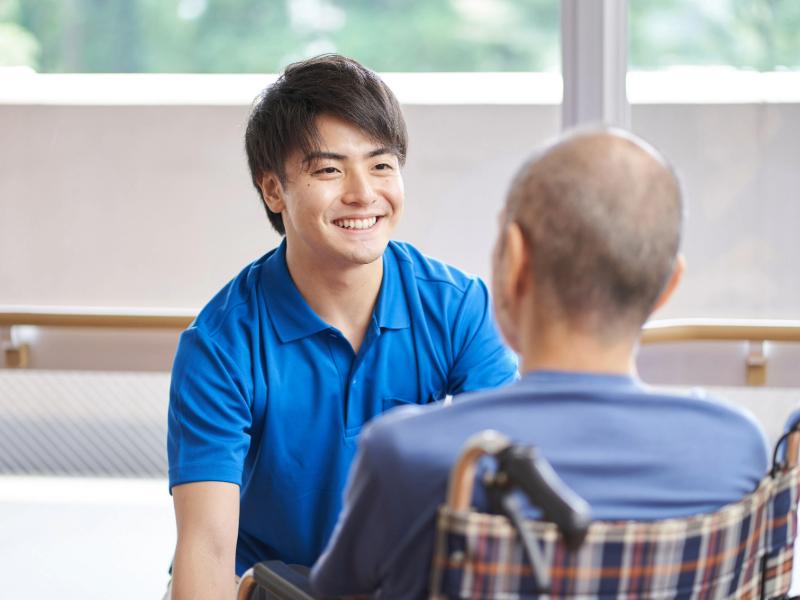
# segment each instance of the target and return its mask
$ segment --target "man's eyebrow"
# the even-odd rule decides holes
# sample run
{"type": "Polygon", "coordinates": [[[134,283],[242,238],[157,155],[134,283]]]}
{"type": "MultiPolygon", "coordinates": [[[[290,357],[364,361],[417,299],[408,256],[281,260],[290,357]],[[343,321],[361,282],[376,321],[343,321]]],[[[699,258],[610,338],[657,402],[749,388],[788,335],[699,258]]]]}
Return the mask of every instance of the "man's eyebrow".
{"type": "Polygon", "coordinates": [[[347,157],[344,155],[332,152],[319,151],[315,151],[310,153],[306,155],[304,159],[304,163],[308,164],[316,160],[324,159],[337,160],[345,160],[347,157]]]}
{"type": "Polygon", "coordinates": [[[397,153],[393,149],[386,147],[381,147],[373,150],[366,154],[365,158],[371,158],[382,155],[387,154],[391,154],[393,155],[397,153]]]}
{"type": "MultiPolygon", "coordinates": [[[[330,160],[337,160],[342,161],[349,158],[345,155],[333,152],[323,151],[314,151],[305,156],[304,161],[305,164],[310,164],[314,161],[327,159],[330,160]]],[[[374,158],[374,157],[386,154],[396,154],[396,152],[390,148],[386,147],[380,147],[372,150],[365,154],[364,158],[374,158]]]]}

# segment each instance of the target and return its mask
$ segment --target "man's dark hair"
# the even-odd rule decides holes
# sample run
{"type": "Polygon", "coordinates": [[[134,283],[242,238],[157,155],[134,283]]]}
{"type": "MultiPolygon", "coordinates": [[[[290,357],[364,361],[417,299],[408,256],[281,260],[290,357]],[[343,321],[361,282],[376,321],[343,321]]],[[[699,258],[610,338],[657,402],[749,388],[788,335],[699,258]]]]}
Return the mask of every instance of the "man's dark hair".
{"type": "Polygon", "coordinates": [[[528,245],[534,282],[541,307],[549,317],[560,319],[608,340],[637,332],[651,313],[673,270],[680,244],[683,209],[679,183],[672,169],[654,149],[626,132],[602,129],[574,134],[537,156],[521,169],[509,193],[507,213],[509,219],[519,224],[528,245]]]}
{"type": "MultiPolygon", "coordinates": [[[[393,151],[402,165],[405,160],[407,145],[407,134],[405,122],[397,100],[386,84],[373,72],[352,59],[337,54],[327,54],[289,65],[275,83],[265,89],[256,99],[249,118],[245,136],[245,143],[252,180],[261,198],[260,180],[266,172],[274,172],[282,184],[286,183],[285,161],[295,149],[307,155],[319,149],[319,136],[314,120],[321,114],[336,116],[354,125],[368,136],[393,151]]],[[[272,212],[265,204],[268,217],[272,225],[281,235],[286,234],[281,214],[272,212]]]]}

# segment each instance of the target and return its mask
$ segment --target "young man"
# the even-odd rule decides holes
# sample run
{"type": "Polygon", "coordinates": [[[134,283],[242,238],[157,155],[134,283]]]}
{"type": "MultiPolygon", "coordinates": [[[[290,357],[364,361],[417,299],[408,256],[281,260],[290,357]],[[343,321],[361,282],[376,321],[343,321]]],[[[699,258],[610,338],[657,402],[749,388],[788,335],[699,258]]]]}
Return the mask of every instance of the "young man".
{"type": "Polygon", "coordinates": [[[362,436],[342,515],[325,553],[312,570],[312,586],[321,597],[377,594],[384,599],[426,598],[437,507],[444,501],[448,474],[466,440],[477,431],[494,428],[517,442],[534,444],[568,486],[589,502],[593,518],[652,520],[712,511],[753,491],[767,470],[767,445],[759,426],[747,414],[699,393],[688,396],[653,391],[635,378],[634,356],[641,328],[652,311],[665,302],[679,281],[684,262],[678,254],[682,215],[680,186],[666,162],[648,145],[623,132],[601,130],[568,136],[524,165],[513,183],[503,215],[493,263],[495,311],[503,333],[522,358],[522,379],[512,386],[460,397],[450,406],[396,412],[374,422],[362,436]]]}
{"type": "Polygon", "coordinates": [[[256,101],[247,126],[246,145],[252,178],[274,227],[285,237],[281,245],[247,267],[214,297],[181,338],[173,370],[169,415],[169,475],[179,533],[173,571],[173,598],[219,598],[233,595],[234,576],[260,560],[277,559],[308,566],[318,557],[334,525],[359,431],[373,417],[397,405],[429,403],[461,392],[500,385],[514,379],[517,359],[503,344],[490,316],[488,291],[481,281],[424,256],[409,245],[389,241],[404,209],[403,183],[400,171],[406,155],[406,127],[395,96],[375,74],[350,59],[330,54],[293,65],[256,101]]]}

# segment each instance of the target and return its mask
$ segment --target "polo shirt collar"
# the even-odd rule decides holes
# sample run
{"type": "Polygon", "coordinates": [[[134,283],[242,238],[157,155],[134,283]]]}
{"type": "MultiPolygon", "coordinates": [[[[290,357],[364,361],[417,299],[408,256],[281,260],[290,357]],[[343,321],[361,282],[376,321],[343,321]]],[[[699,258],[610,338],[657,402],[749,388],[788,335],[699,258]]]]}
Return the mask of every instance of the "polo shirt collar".
{"type": "Polygon", "coordinates": [[[262,278],[262,287],[266,300],[267,308],[278,336],[283,343],[289,342],[306,337],[330,328],[329,324],[324,321],[314,312],[300,293],[291,277],[286,262],[286,243],[285,239],[265,262],[262,278]]]}
{"type": "MultiPolygon", "coordinates": [[[[408,266],[401,263],[396,253],[396,249],[394,244],[390,241],[383,255],[383,274],[381,288],[374,311],[374,319],[379,327],[387,329],[403,329],[410,327],[409,309],[406,293],[406,288],[403,284],[403,275],[402,268],[408,266]]],[[[406,274],[413,277],[411,273],[406,274]]]]}
{"type": "MultiPolygon", "coordinates": [[[[286,241],[285,239],[265,262],[262,277],[262,287],[266,300],[267,308],[278,336],[283,343],[297,340],[331,328],[331,326],[323,320],[313,311],[297,288],[289,273],[286,261],[286,241]]],[[[384,265],[382,282],[373,317],[379,327],[390,329],[401,329],[409,327],[410,323],[408,306],[400,271],[401,267],[391,247],[387,247],[383,257],[384,265]]]]}

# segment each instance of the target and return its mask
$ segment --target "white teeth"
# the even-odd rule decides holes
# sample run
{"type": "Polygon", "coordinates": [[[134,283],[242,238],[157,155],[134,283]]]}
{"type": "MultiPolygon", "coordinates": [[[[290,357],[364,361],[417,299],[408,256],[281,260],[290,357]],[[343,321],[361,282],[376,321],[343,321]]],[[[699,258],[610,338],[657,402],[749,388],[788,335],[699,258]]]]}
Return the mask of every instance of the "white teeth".
{"type": "Polygon", "coordinates": [[[372,217],[367,219],[341,219],[334,222],[337,226],[347,229],[368,229],[375,225],[377,221],[377,217],[372,217]]]}

